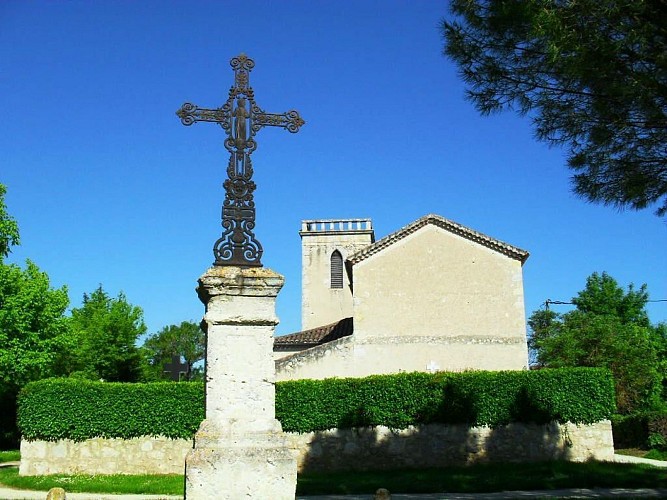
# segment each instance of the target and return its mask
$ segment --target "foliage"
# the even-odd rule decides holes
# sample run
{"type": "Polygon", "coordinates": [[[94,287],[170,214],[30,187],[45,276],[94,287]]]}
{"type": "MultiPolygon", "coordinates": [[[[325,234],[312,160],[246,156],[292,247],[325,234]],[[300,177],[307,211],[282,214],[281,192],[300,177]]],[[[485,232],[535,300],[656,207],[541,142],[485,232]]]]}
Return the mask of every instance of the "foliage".
{"type": "Polygon", "coordinates": [[[559,422],[592,423],[608,418],[614,410],[613,388],[611,376],[606,370],[562,369],[563,370],[445,373],[434,374],[416,373],[368,377],[364,379],[327,379],[322,381],[306,380],[284,382],[276,385],[276,415],[286,431],[305,432],[335,428],[346,428],[383,425],[393,428],[404,428],[410,425],[433,423],[499,426],[512,422],[529,422],[544,423],[554,420],[559,422]]]}
{"type": "Polygon", "coordinates": [[[637,448],[641,449],[654,448],[665,448],[663,443],[667,442],[667,411],[657,411],[653,412],[646,412],[629,415],[616,415],[611,418],[615,448],[637,448]]]}
{"type": "Polygon", "coordinates": [[[0,184],[0,264],[2,263],[3,259],[9,255],[12,246],[19,245],[20,241],[19,229],[16,220],[7,213],[4,197],[6,193],[6,187],[2,184],[0,184]]]}
{"type": "MultiPolygon", "coordinates": [[[[276,383],[276,415],[285,431],[304,432],[334,428],[347,428],[383,425],[393,428],[432,423],[483,425],[495,426],[515,422],[557,422],[592,423],[608,418],[614,412],[613,385],[610,372],[599,369],[563,369],[532,371],[443,373],[438,374],[416,373],[378,376],[356,379],[302,380],[276,383]]],[[[144,435],[190,438],[204,417],[204,389],[202,383],[169,383],[135,384],[103,383],[69,378],[42,380],[27,385],[20,393],[18,419],[23,436],[27,439],[57,440],[62,439],[83,440],[94,437],[110,437],[129,438],[144,435]]]]}
{"type": "Polygon", "coordinates": [[[0,386],[19,387],[30,381],[57,374],[59,359],[63,352],[71,347],[68,343],[68,325],[64,314],[69,302],[65,286],[55,290],[51,288],[48,276],[33,263],[28,260],[25,270],[16,265],[0,264],[0,386]]]}
{"type": "Polygon", "coordinates": [[[20,436],[16,422],[17,400],[17,390],[9,390],[5,387],[0,388],[0,408],[2,408],[2,412],[0,412],[0,449],[8,449],[17,447],[20,443],[20,436]]]}
{"type": "Polygon", "coordinates": [[[593,273],[587,280],[585,287],[572,301],[578,309],[565,314],[559,314],[549,310],[534,312],[528,320],[530,330],[529,347],[537,366],[554,368],[579,366],[608,368],[614,373],[617,403],[620,412],[625,414],[644,409],[660,407],[667,375],[667,337],[664,325],[651,326],[645,308],[648,297],[645,284],[636,291],[631,284],[625,292],[612,277],[605,273],[593,273]]]}
{"type": "Polygon", "coordinates": [[[663,449],[664,450],[652,449],[642,457],[644,458],[663,461],[667,461],[667,450],[663,449]]]}
{"type": "Polygon", "coordinates": [[[144,358],[136,345],[137,338],[146,331],[141,308],[129,304],[122,292],[115,298],[111,298],[100,285],[91,295],[84,294],[82,307],[72,309],[72,329],[78,345],[71,362],[74,368],[88,378],[122,382],[135,382],[142,378],[144,358]]]}
{"type": "Polygon", "coordinates": [[[665,411],[660,413],[653,415],[648,422],[648,443],[650,448],[656,448],[663,451],[667,451],[667,411],[665,411]]]}
{"type": "Polygon", "coordinates": [[[161,435],[172,438],[191,438],[204,417],[204,385],[197,383],[174,384],[165,382],[144,384],[105,383],[72,379],[49,379],[35,382],[26,386],[20,393],[19,400],[18,423],[24,438],[53,441],[66,438],[79,441],[95,437],[115,438],[131,438],[146,435],[161,435]]]}
{"type": "Polygon", "coordinates": [[[3,262],[13,246],[19,244],[19,232],[17,223],[7,212],[4,201],[5,187],[0,184],[0,409],[0,445],[11,445],[17,441],[15,420],[16,398],[19,389],[27,382],[60,374],[62,370],[62,360],[71,348],[67,318],[63,315],[69,303],[66,287],[52,290],[47,274],[43,272],[31,261],[26,262],[25,268],[3,262]]]}
{"type": "Polygon", "coordinates": [[[147,339],[143,346],[149,353],[151,365],[155,367],[160,376],[163,376],[163,365],[171,360],[173,356],[182,356],[188,366],[186,378],[189,382],[194,376],[193,365],[204,358],[206,349],[205,335],[197,323],[185,321],[178,325],[169,325],[147,339]]]}
{"type": "Polygon", "coordinates": [[[624,0],[613,2],[582,0],[567,2],[548,0],[451,0],[450,10],[457,18],[442,23],[446,55],[455,61],[467,86],[467,96],[482,114],[508,109],[531,117],[539,140],[568,147],[568,165],[575,173],[573,180],[575,192],[587,200],[615,206],[642,209],[655,203],[663,203],[657,209],[658,216],[667,213],[667,53],[667,26],[664,15],[664,3],[651,0],[624,0]]]}
{"type": "Polygon", "coordinates": [[[581,313],[618,317],[624,325],[630,323],[643,327],[651,325],[645,307],[649,297],[645,283],[636,291],[633,284],[628,285],[628,292],[624,291],[612,277],[603,272],[602,274],[594,273],[586,279],[586,287],[571,300],[581,313]]]}

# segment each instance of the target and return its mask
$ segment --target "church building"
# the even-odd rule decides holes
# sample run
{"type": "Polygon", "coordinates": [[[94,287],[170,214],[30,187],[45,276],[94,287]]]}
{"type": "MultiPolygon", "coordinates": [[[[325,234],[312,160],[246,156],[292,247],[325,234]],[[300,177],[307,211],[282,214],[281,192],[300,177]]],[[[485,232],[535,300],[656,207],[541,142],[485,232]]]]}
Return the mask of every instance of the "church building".
{"type": "Polygon", "coordinates": [[[421,371],[501,370],[528,369],[522,266],[529,253],[437,215],[426,215],[376,242],[370,219],[305,220],[302,224],[302,332],[274,338],[274,352],[278,380],[337,377],[360,377],[375,374],[421,371]]]}

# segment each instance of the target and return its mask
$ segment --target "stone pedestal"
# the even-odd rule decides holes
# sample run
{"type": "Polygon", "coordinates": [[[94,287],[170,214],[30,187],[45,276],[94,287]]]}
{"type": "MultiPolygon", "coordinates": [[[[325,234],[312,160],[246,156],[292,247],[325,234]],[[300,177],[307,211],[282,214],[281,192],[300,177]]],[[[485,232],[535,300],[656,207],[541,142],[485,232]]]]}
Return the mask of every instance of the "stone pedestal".
{"type": "Polygon", "coordinates": [[[280,424],[275,418],[275,371],[272,353],[274,327],[278,322],[275,312],[275,298],[285,282],[282,276],[266,268],[213,267],[199,279],[198,295],[206,307],[204,322],[207,332],[206,377],[206,417],[195,436],[194,448],[186,457],[185,498],[193,500],[256,498],[278,500],[295,499],[296,479],[296,451],[290,449],[280,424]]]}

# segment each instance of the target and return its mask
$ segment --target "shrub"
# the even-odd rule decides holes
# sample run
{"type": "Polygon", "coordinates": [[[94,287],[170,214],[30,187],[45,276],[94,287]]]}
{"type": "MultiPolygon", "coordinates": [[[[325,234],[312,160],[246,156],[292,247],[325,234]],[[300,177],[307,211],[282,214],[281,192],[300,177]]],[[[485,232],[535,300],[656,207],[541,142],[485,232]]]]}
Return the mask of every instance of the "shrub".
{"type": "Polygon", "coordinates": [[[150,436],[161,435],[172,438],[192,438],[204,416],[204,395],[203,384],[171,383],[132,384],[126,383],[108,383],[67,379],[47,379],[26,385],[19,395],[18,424],[23,437],[30,440],[37,439],[52,441],[66,438],[78,441],[95,437],[114,438],[131,438],[145,435],[150,436]]]}
{"type": "Polygon", "coordinates": [[[651,415],[648,422],[648,443],[650,448],[655,448],[663,451],[667,451],[667,411],[665,412],[656,412],[651,415]]]}
{"type": "Polygon", "coordinates": [[[416,373],[368,377],[364,379],[328,379],[320,381],[306,380],[283,382],[276,386],[276,414],[285,431],[306,432],[325,429],[383,425],[393,428],[404,428],[410,425],[436,423],[498,426],[512,422],[545,423],[551,421],[581,423],[593,423],[610,417],[615,409],[613,381],[609,372],[603,369],[567,368],[558,370],[448,373],[434,374],[416,373]]]}
{"type": "Polygon", "coordinates": [[[650,448],[663,449],[667,448],[667,411],[655,411],[634,414],[625,416],[615,415],[612,419],[612,424],[614,443],[616,448],[650,448]]]}
{"type": "Polygon", "coordinates": [[[0,386],[0,407],[3,411],[0,411],[0,450],[17,449],[20,442],[20,436],[17,428],[16,421],[17,395],[16,391],[0,386]]]}
{"type": "MultiPolygon", "coordinates": [[[[375,376],[359,379],[300,380],[276,383],[276,416],[286,431],[305,432],[335,428],[348,428],[383,425],[396,429],[422,424],[435,423],[497,426],[513,422],[545,423],[550,421],[582,423],[593,423],[610,417],[614,410],[613,382],[610,373],[605,369],[567,368],[554,370],[490,372],[441,373],[436,374],[418,373],[375,376]]],[[[204,416],[204,389],[201,383],[170,383],[136,384],[106,383],[66,379],[51,379],[28,384],[20,394],[18,420],[24,438],[48,440],[68,439],[82,440],[94,437],[130,438],[145,435],[161,435],[174,438],[191,438],[204,416]]]]}

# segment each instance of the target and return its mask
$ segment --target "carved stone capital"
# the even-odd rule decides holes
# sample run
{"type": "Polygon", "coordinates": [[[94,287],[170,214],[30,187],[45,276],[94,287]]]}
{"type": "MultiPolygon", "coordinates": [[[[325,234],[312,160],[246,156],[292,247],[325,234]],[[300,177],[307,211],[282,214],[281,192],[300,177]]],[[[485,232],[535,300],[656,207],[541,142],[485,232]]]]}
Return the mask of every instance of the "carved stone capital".
{"type": "Polygon", "coordinates": [[[208,269],[198,280],[197,292],[201,301],[206,304],[214,297],[222,295],[233,296],[245,296],[276,297],[284,284],[284,277],[268,268],[256,267],[215,266],[208,269]]]}

